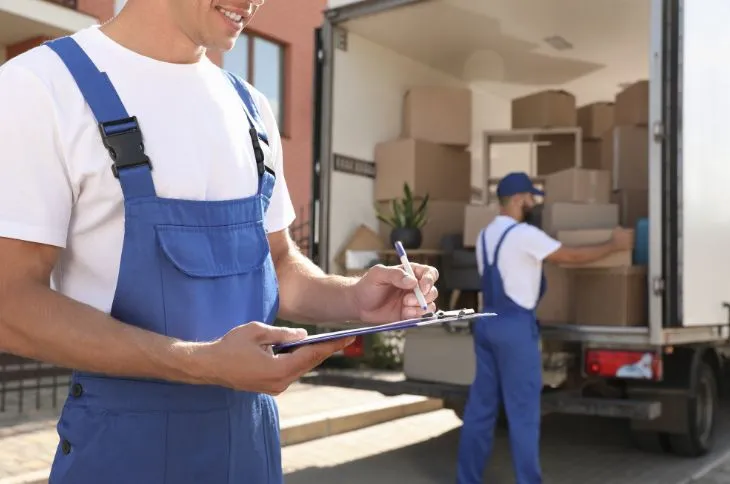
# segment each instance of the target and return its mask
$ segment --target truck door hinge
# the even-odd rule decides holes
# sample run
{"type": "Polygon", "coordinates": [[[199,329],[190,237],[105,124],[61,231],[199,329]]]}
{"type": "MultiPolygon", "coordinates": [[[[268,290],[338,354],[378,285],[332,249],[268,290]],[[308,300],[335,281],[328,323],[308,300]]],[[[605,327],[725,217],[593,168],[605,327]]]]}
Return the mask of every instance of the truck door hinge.
{"type": "Polygon", "coordinates": [[[652,133],[655,141],[660,142],[664,139],[664,126],[662,122],[658,121],[652,124],[652,133]]]}
{"type": "Polygon", "coordinates": [[[727,310],[728,312],[728,321],[730,324],[730,303],[728,302],[723,302],[722,304],[723,308],[727,310]]]}
{"type": "Polygon", "coordinates": [[[335,42],[336,48],[343,51],[347,51],[348,47],[348,38],[347,31],[338,27],[335,31],[335,42]]]}
{"type": "Polygon", "coordinates": [[[654,295],[659,296],[663,294],[665,289],[665,282],[663,278],[658,276],[652,278],[652,290],[654,295]]]}

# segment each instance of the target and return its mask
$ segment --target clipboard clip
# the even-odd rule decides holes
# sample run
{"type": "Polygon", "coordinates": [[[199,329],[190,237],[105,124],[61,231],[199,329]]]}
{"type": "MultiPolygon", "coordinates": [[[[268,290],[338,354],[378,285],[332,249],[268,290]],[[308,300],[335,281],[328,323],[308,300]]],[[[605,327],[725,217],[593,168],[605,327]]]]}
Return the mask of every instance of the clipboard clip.
{"type": "Polygon", "coordinates": [[[458,319],[463,316],[474,314],[474,309],[463,309],[446,311],[442,310],[438,311],[434,314],[427,314],[422,317],[422,319],[440,319],[455,318],[457,319],[444,322],[442,324],[443,329],[449,333],[455,334],[458,333],[471,333],[473,321],[459,321],[458,319]]]}

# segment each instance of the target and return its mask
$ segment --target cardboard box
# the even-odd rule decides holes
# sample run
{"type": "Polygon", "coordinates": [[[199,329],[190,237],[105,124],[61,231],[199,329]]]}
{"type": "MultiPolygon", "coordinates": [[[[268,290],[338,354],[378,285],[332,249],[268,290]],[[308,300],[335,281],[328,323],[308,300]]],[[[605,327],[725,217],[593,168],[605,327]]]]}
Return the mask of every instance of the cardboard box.
{"type": "Polygon", "coordinates": [[[577,111],[577,123],[582,129],[582,133],[583,139],[599,139],[613,126],[614,110],[614,103],[608,102],[597,102],[580,107],[577,111]]]}
{"type": "Polygon", "coordinates": [[[583,325],[618,326],[642,326],[647,324],[647,275],[645,267],[633,266],[607,269],[582,269],[575,272],[575,306],[576,324],[583,325]]]}
{"type": "Polygon", "coordinates": [[[569,324],[573,323],[575,319],[574,304],[574,271],[549,263],[544,263],[543,270],[547,284],[547,290],[543,298],[538,305],[536,309],[536,316],[541,324],[569,324]]]}
{"type": "MultiPolygon", "coordinates": [[[[428,212],[427,216],[428,222],[422,228],[422,242],[421,249],[441,249],[441,238],[446,235],[463,233],[464,225],[465,202],[430,200],[427,208],[428,212]]],[[[392,228],[383,222],[379,222],[379,233],[383,240],[390,242],[390,235],[392,228]]],[[[390,201],[379,201],[377,206],[386,213],[390,213],[390,201]]],[[[417,199],[414,203],[420,203],[421,199],[417,199]]]]}
{"type": "Polygon", "coordinates": [[[335,262],[339,265],[341,270],[347,270],[347,251],[374,251],[381,250],[386,248],[386,244],[389,239],[384,239],[375,231],[366,225],[362,224],[355,229],[350,237],[335,257],[335,262]]]}
{"type": "Polygon", "coordinates": [[[629,125],[647,126],[649,115],[649,83],[646,79],[632,84],[627,87],[616,96],[614,114],[614,125],[618,126],[629,125]]]}
{"type": "Polygon", "coordinates": [[[463,245],[468,248],[475,247],[477,239],[481,230],[491,223],[499,213],[499,205],[495,203],[487,205],[469,204],[465,206],[464,217],[464,234],[463,245]]]}
{"type": "Polygon", "coordinates": [[[400,139],[377,144],[375,148],[376,178],[375,183],[375,199],[379,201],[403,197],[403,183],[408,182],[414,197],[423,197],[428,193],[431,200],[471,201],[471,160],[470,153],[464,150],[413,139],[400,139]]]}
{"type": "Polygon", "coordinates": [[[602,145],[603,159],[602,164],[612,171],[612,186],[613,190],[631,189],[648,190],[648,151],[649,135],[647,127],[637,126],[616,126],[605,135],[602,145]]]}
{"type": "Polygon", "coordinates": [[[404,99],[403,114],[402,137],[413,138],[430,142],[463,147],[470,146],[472,138],[472,94],[470,89],[429,86],[420,86],[412,88],[406,92],[404,99]]]}
{"type": "Polygon", "coordinates": [[[619,208],[619,220],[621,225],[625,227],[635,227],[638,220],[644,218],[648,218],[649,212],[649,194],[648,190],[644,190],[624,189],[625,190],[613,191],[610,202],[618,204],[619,208]]]}
{"type": "Polygon", "coordinates": [[[560,90],[545,90],[512,100],[512,129],[557,127],[576,126],[577,122],[576,96],[566,91],[560,90]]]}
{"type": "Polygon", "coordinates": [[[610,204],[611,190],[611,175],[608,171],[572,168],[547,175],[545,179],[545,202],[572,202],[610,204]]]}
{"type": "MultiPolygon", "coordinates": [[[[538,145],[536,152],[536,171],[538,176],[545,176],[556,172],[573,168],[578,166],[579,160],[576,159],[574,138],[570,137],[556,137],[554,141],[547,145],[538,145]]],[[[581,143],[581,158],[580,163],[582,168],[591,169],[605,169],[602,165],[601,140],[583,140],[581,143]]]]}
{"type": "MultiPolygon", "coordinates": [[[[556,235],[556,239],[569,247],[577,247],[603,244],[610,241],[612,236],[612,229],[595,229],[593,230],[581,230],[559,231],[556,235]]],[[[626,267],[632,265],[633,251],[631,249],[623,251],[616,252],[600,260],[591,263],[581,264],[563,264],[562,267],[587,268],[597,268],[626,267]]]]}
{"type": "Polygon", "coordinates": [[[559,202],[544,204],[542,212],[542,229],[552,236],[556,236],[559,231],[583,229],[612,229],[618,226],[618,206],[614,204],[594,204],[559,202]]]}
{"type": "Polygon", "coordinates": [[[583,140],[582,145],[582,168],[591,169],[607,170],[610,171],[610,167],[604,167],[602,161],[602,139],[591,139],[589,140],[583,140]]]}

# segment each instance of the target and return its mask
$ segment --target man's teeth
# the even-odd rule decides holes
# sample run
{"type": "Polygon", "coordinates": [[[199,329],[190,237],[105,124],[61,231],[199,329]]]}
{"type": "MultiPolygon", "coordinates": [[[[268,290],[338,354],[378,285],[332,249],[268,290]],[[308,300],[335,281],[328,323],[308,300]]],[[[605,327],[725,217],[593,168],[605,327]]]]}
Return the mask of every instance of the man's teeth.
{"type": "Polygon", "coordinates": [[[240,15],[226,10],[222,8],[219,8],[219,12],[220,11],[227,17],[235,22],[239,22],[244,18],[240,15]]]}

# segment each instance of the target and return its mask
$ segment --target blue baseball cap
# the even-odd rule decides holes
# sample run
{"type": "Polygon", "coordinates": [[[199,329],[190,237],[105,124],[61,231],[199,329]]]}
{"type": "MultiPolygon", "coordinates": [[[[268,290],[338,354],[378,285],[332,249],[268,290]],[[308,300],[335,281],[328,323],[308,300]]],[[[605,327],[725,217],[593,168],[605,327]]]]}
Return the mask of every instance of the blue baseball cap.
{"type": "Polygon", "coordinates": [[[521,193],[530,193],[534,195],[544,196],[544,192],[535,188],[529,176],[523,172],[512,172],[501,179],[497,187],[497,197],[506,197],[521,193]]]}

